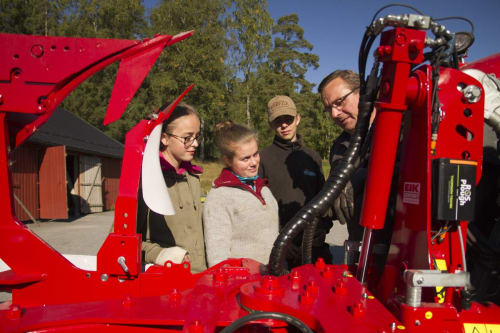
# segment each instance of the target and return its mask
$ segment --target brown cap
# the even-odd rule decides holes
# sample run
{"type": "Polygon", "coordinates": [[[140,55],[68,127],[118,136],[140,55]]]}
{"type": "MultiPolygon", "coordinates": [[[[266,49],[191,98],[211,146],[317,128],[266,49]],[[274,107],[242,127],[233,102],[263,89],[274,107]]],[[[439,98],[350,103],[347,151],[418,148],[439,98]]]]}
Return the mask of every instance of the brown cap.
{"type": "Polygon", "coordinates": [[[296,106],[291,98],[287,96],[274,96],[268,103],[268,121],[271,122],[275,119],[283,115],[289,115],[295,117],[297,114],[296,106]]]}

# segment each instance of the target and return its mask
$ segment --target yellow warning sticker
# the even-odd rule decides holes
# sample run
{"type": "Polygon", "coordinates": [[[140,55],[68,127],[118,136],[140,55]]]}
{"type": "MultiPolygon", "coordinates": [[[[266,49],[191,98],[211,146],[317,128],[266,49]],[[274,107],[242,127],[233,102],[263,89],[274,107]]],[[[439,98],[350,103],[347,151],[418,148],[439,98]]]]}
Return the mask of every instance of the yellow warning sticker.
{"type": "MultiPolygon", "coordinates": [[[[445,297],[445,288],[441,286],[437,286],[436,288],[436,292],[438,300],[438,303],[444,303],[445,297]]],[[[447,267],[446,260],[442,259],[436,259],[435,262],[438,270],[445,271],[447,271],[447,267]]]]}
{"type": "Polygon", "coordinates": [[[465,333],[500,333],[500,324],[495,324],[475,323],[464,323],[464,327],[465,333]]]}
{"type": "Polygon", "coordinates": [[[489,333],[500,333],[500,324],[485,324],[486,328],[486,331],[489,333]]]}
{"type": "Polygon", "coordinates": [[[464,323],[464,327],[465,333],[487,333],[485,324],[477,323],[464,323]]]}

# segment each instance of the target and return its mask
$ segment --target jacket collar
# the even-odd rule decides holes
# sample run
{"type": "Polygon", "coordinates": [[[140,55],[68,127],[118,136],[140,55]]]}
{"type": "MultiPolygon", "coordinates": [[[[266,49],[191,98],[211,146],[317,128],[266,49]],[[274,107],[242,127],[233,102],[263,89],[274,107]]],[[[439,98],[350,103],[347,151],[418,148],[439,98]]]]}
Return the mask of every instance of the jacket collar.
{"type": "Polygon", "coordinates": [[[203,173],[203,168],[197,165],[191,164],[191,162],[182,162],[178,170],[175,170],[175,169],[165,158],[161,152],[160,153],[160,163],[162,171],[172,171],[179,175],[181,175],[187,172],[193,175],[199,175],[203,173]]]}
{"type": "Polygon", "coordinates": [[[273,142],[273,144],[284,150],[293,150],[300,149],[302,146],[301,137],[298,133],[297,136],[296,134],[297,140],[293,142],[288,140],[285,140],[276,135],[275,136],[273,142]]]}
{"type": "Polygon", "coordinates": [[[218,178],[214,182],[214,187],[217,188],[226,186],[227,187],[236,187],[250,192],[257,197],[262,204],[265,205],[265,201],[263,197],[261,192],[263,187],[267,185],[267,179],[260,178],[260,177],[255,180],[255,191],[247,184],[242,183],[233,173],[229,168],[223,168],[218,178]]]}

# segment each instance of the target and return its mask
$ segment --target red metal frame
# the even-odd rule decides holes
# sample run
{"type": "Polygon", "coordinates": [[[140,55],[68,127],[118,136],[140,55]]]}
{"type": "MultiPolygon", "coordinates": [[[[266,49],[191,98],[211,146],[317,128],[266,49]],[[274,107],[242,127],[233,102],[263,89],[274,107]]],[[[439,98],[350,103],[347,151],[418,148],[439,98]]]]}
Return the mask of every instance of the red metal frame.
{"type": "Polygon", "coordinates": [[[398,142],[403,113],[407,108],[406,99],[408,83],[411,65],[421,63],[423,58],[425,31],[398,28],[382,33],[380,50],[384,50],[380,59],[384,63],[382,74],[380,96],[376,105],[377,111],[371,156],[368,167],[369,171],[367,178],[361,222],[364,227],[372,229],[382,229],[384,224],[398,142]]]}
{"type": "MultiPolygon", "coordinates": [[[[463,160],[463,151],[469,151],[470,160],[477,162],[476,185],[480,180],[482,157],[483,99],[474,104],[466,104],[457,88],[458,83],[481,85],[474,79],[454,69],[442,69],[439,85],[439,97],[444,109],[445,115],[439,127],[439,137],[435,155],[431,155],[430,130],[430,113],[431,67],[424,66],[413,73],[414,87],[426,97],[417,101],[417,96],[412,100],[408,122],[412,125],[403,129],[402,155],[400,165],[398,195],[395,223],[391,246],[383,279],[386,283],[381,283],[381,294],[384,298],[401,296],[404,291],[402,277],[399,275],[399,283],[395,282],[396,278],[388,276],[402,273],[402,269],[408,268],[419,269],[437,269],[433,263],[433,259],[445,260],[449,273],[463,268],[457,229],[450,230],[442,243],[431,242],[431,226],[433,222],[431,215],[431,168],[432,160],[445,157],[463,160]],[[417,186],[418,204],[404,201],[407,184],[417,186]],[[468,141],[455,130],[459,124],[465,124],[474,134],[474,140],[468,141]],[[463,112],[467,108],[472,111],[472,116],[466,117],[463,112]]],[[[466,222],[461,222],[462,234],[466,235],[466,222]]],[[[451,304],[451,297],[447,300],[451,304]]]]}
{"type": "MultiPolygon", "coordinates": [[[[419,307],[409,307],[403,303],[402,269],[433,268],[430,257],[444,258],[451,273],[462,266],[456,230],[450,230],[445,242],[431,244],[430,185],[432,160],[439,157],[460,158],[464,150],[468,150],[470,159],[478,162],[478,182],[481,162],[482,102],[465,106],[472,110],[473,117],[463,117],[464,102],[458,97],[457,82],[480,85],[473,79],[456,70],[443,69],[439,97],[449,109],[439,129],[439,139],[435,156],[430,154],[430,66],[411,71],[411,65],[422,63],[425,32],[398,27],[383,34],[379,54],[384,65],[369,172],[361,223],[369,230],[383,228],[401,122],[406,116],[400,171],[398,199],[394,234],[384,274],[379,280],[370,275],[367,287],[363,286],[344,265],[325,265],[321,259],[314,265],[304,265],[281,277],[260,276],[259,263],[246,259],[230,259],[200,274],[191,275],[188,264],[155,266],[141,273],[140,236],[136,232],[137,193],[145,141],[153,129],[168,117],[175,105],[190,88],[154,120],[142,120],[127,134],[119,192],[115,208],[114,232],[109,235],[97,255],[97,271],[88,271],[77,268],[18,221],[13,214],[12,192],[8,162],[11,147],[17,147],[49,118],[55,108],[77,85],[94,73],[117,60],[121,62],[105,121],[109,123],[118,119],[163,48],[189,36],[191,32],[174,36],[159,36],[143,42],[116,40],[27,36],[0,34],[0,46],[4,52],[0,56],[0,169],[0,255],[12,270],[0,273],[0,287],[12,290],[12,301],[0,304],[0,331],[86,331],[93,329],[116,331],[165,329],[171,331],[210,332],[228,325],[252,310],[281,312],[296,316],[315,331],[391,332],[398,331],[465,331],[465,322],[472,325],[499,324],[500,309],[493,305],[474,304],[468,311],[457,306],[458,290],[449,289],[444,304],[428,299],[419,307]],[[404,183],[420,183],[418,206],[403,202],[404,183]],[[476,140],[462,142],[455,129],[461,123],[475,134],[476,140]],[[118,257],[123,257],[128,273],[118,263],[118,257]]],[[[260,320],[274,331],[283,331],[287,325],[275,320],[260,320]]],[[[465,235],[466,222],[460,225],[465,235]]]]}

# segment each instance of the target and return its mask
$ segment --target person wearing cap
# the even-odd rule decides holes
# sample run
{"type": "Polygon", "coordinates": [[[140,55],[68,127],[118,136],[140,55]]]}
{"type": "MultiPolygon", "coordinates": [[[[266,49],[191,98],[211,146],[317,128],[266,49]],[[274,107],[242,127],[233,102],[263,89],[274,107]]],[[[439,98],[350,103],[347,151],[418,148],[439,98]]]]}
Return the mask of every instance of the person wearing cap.
{"type": "MultiPolygon", "coordinates": [[[[259,168],[259,175],[263,178],[267,178],[271,191],[278,202],[280,227],[281,228],[310,200],[320,191],[325,181],[322,169],[322,160],[318,153],[302,144],[301,137],[297,132],[301,118],[292,99],[287,96],[275,96],[268,103],[268,117],[269,125],[275,133],[273,143],[261,151],[261,162],[259,168]]],[[[330,216],[320,217],[317,229],[317,234],[314,241],[312,254],[315,261],[320,256],[329,264],[332,259],[328,245],[325,241],[325,237],[333,224],[330,216]]],[[[301,236],[295,240],[295,245],[288,255],[287,260],[289,268],[300,265],[301,261],[299,248],[301,244],[301,236]]]]}

